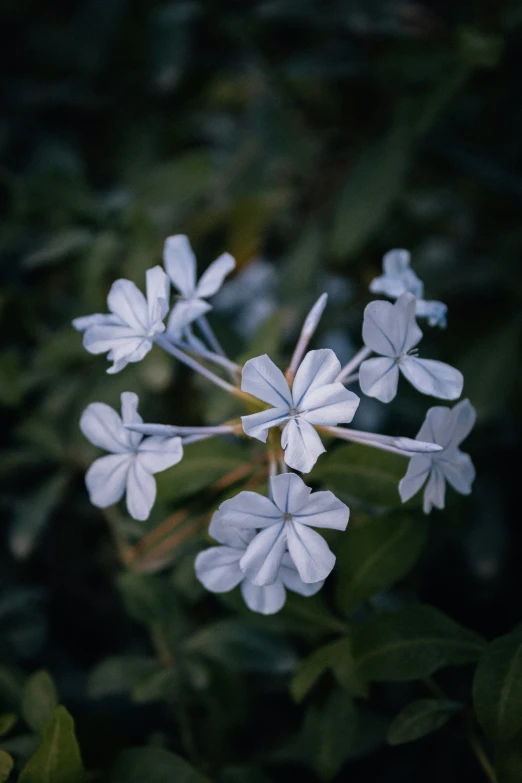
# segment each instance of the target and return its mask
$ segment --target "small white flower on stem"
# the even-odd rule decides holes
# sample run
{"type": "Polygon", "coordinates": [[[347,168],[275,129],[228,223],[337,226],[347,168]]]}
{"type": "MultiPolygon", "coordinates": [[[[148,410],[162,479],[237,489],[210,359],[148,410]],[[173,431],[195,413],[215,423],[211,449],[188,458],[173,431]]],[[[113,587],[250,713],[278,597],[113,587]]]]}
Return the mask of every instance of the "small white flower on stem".
{"type": "Polygon", "coordinates": [[[212,309],[211,305],[205,300],[216,293],[221,287],[225,278],[235,267],[235,260],[229,253],[225,253],[218,257],[207,269],[197,283],[197,263],[188,238],[184,235],[175,235],[167,238],[164,247],[164,263],[166,271],[176,289],[179,293],[179,297],[170,315],[167,330],[169,337],[176,338],[184,327],[201,317],[205,313],[212,309]]]}
{"type": "Polygon", "coordinates": [[[109,292],[107,302],[110,313],[94,315],[76,319],[72,323],[78,331],[84,332],[83,343],[87,351],[93,354],[107,353],[107,358],[115,363],[107,370],[108,374],[121,371],[129,362],[138,362],[151,350],[156,336],[166,330],[163,321],[169,309],[169,280],[162,268],[157,266],[146,272],[146,298],[132,281],[124,279],[120,279],[114,282],[109,292]]]}
{"type": "Polygon", "coordinates": [[[446,480],[458,492],[465,495],[470,494],[473,481],[475,477],[475,470],[469,455],[460,451],[459,446],[473,428],[476,418],[475,410],[468,400],[463,400],[452,408],[436,406],[428,410],[425,420],[415,439],[440,445],[442,450],[434,453],[416,455],[411,458],[406,475],[399,484],[399,490],[402,501],[406,502],[418,492],[429,477],[424,493],[423,508],[425,513],[429,513],[434,505],[438,509],[444,508],[446,480]]]}
{"type": "Polygon", "coordinates": [[[246,434],[266,443],[269,428],[285,424],[281,442],[285,452],[285,463],[300,472],[309,472],[325,449],[314,425],[332,425],[351,422],[359,403],[359,397],[335,380],[342,367],[331,349],[308,351],[297,371],[291,389],[282,372],[266,354],[250,360],[243,367],[241,389],[274,407],[267,410],[242,417],[243,428],[246,434]]]}
{"type": "Polygon", "coordinates": [[[456,399],[461,395],[463,384],[463,376],[458,370],[440,361],[419,359],[412,350],[420,341],[423,335],[415,319],[415,297],[408,292],[400,296],[394,304],[383,301],[370,302],[365,309],[362,334],[364,342],[368,349],[380,354],[382,358],[371,358],[362,362],[359,372],[359,382],[363,393],[387,403],[394,399],[397,392],[399,372],[418,390],[425,394],[448,400],[456,399]]]}
{"type": "Polygon", "coordinates": [[[416,315],[421,318],[425,318],[430,326],[446,327],[447,306],[440,301],[428,301],[423,299],[424,285],[410,266],[411,255],[406,249],[392,249],[383,256],[383,268],[384,274],[372,280],[369,287],[371,292],[385,295],[395,300],[404,293],[412,293],[416,298],[416,315]]]}
{"type": "Polygon", "coordinates": [[[324,580],[332,570],[336,559],[323,537],[310,528],[314,527],[346,530],[350,509],[329,491],[313,492],[296,474],[288,473],[270,477],[270,498],[251,491],[243,491],[233,498],[222,503],[219,509],[220,519],[223,525],[238,529],[254,530],[261,529],[249,544],[239,563],[240,568],[254,585],[260,586],[271,585],[277,580],[283,557],[288,552],[301,580],[308,584],[324,580]]]}
{"type": "Polygon", "coordinates": [[[307,584],[301,580],[288,554],[283,555],[277,578],[271,585],[257,586],[246,577],[239,564],[247,548],[256,535],[254,530],[233,528],[223,524],[220,512],[215,512],[209,527],[209,535],[221,544],[199,553],[195,561],[196,578],[211,592],[220,593],[228,592],[240,584],[241,592],[246,604],[251,610],[265,615],[274,614],[282,608],[286,599],[286,588],[303,596],[309,596],[318,592],[323,585],[323,581],[307,584]]]}
{"type": "Polygon", "coordinates": [[[181,437],[148,437],[144,439],[142,434],[127,429],[126,425],[139,424],[143,421],[137,412],[138,398],[134,393],[124,392],[121,396],[121,418],[111,406],[101,403],[92,403],[85,409],[80,421],[81,431],[91,443],[111,453],[96,460],[89,469],[85,479],[91,502],[97,507],[105,508],[116,503],[126,494],[127,509],[133,518],[143,520],[148,518],[156,496],[156,483],[153,475],[180,462],[183,453],[181,437]]]}

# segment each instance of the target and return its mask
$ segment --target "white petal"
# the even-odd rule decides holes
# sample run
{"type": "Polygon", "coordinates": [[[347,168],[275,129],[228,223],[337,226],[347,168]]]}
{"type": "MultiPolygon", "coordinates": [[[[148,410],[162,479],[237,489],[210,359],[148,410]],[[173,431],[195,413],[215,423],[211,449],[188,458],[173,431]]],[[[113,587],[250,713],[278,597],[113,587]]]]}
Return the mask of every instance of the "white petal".
{"type": "Polygon", "coordinates": [[[262,528],[273,525],[280,519],[281,513],[275,504],[267,497],[258,493],[250,491],[243,491],[234,497],[223,502],[219,508],[220,515],[223,525],[230,525],[242,528],[262,528]]]}
{"type": "Polygon", "coordinates": [[[137,425],[142,424],[143,420],[138,411],[139,398],[134,392],[123,392],[121,395],[121,418],[123,426],[130,434],[130,441],[133,448],[136,448],[142,439],[142,435],[139,432],[128,430],[128,425],[137,425]]]}
{"type": "Polygon", "coordinates": [[[432,471],[424,492],[423,505],[424,513],[429,513],[434,505],[437,509],[443,509],[445,500],[445,481],[442,471],[435,465],[433,465],[432,471]]]}
{"type": "Polygon", "coordinates": [[[375,301],[370,303],[365,307],[362,332],[363,340],[366,346],[380,355],[394,358],[399,355],[400,340],[396,309],[390,302],[375,301]]]}
{"type": "Polygon", "coordinates": [[[292,407],[292,396],[286,380],[281,371],[265,353],[264,355],[251,359],[245,363],[242,372],[242,380],[241,389],[266,402],[276,407],[283,407],[288,408],[292,407]]]}
{"type": "Polygon", "coordinates": [[[183,452],[182,441],[180,437],[174,437],[166,438],[158,436],[151,436],[144,439],[139,446],[137,458],[141,466],[149,473],[154,474],[169,468],[179,463],[183,456],[183,452]]]}
{"type": "Polygon", "coordinates": [[[113,366],[108,369],[106,373],[113,374],[119,372],[130,362],[140,362],[148,352],[149,353],[153,346],[153,340],[146,338],[140,340],[133,350],[129,352],[129,343],[125,344],[121,344],[111,349],[107,357],[114,362],[113,366]]]}
{"type": "Polygon", "coordinates": [[[382,294],[391,298],[395,299],[408,290],[404,281],[399,277],[390,276],[386,275],[382,275],[375,278],[370,282],[369,289],[372,293],[378,294],[382,294]]]}
{"type": "Polygon", "coordinates": [[[282,582],[278,580],[272,584],[261,586],[257,586],[246,578],[241,584],[241,593],[246,604],[251,610],[266,615],[276,614],[284,605],[286,598],[286,592],[282,582]]]}
{"type": "Polygon", "coordinates": [[[282,558],[286,548],[285,524],[281,522],[270,526],[258,533],[248,547],[240,562],[240,566],[248,579],[258,586],[273,584],[277,579],[282,558]]]}
{"type": "Polygon", "coordinates": [[[336,559],[322,536],[310,528],[295,521],[287,524],[287,544],[289,553],[301,579],[306,583],[314,583],[325,579],[333,569],[336,559]]]}
{"type": "Polygon", "coordinates": [[[423,299],[417,299],[416,306],[416,313],[417,317],[426,318],[430,327],[438,326],[440,328],[445,328],[447,324],[447,306],[441,302],[435,301],[427,301],[423,299]]]}
{"type": "Polygon", "coordinates": [[[304,403],[305,397],[320,387],[334,382],[341,369],[341,365],[334,352],[330,349],[321,349],[308,352],[301,363],[297,371],[292,387],[292,394],[293,404],[297,409],[304,403]]]}
{"type": "Polygon", "coordinates": [[[450,408],[441,406],[434,406],[428,410],[424,421],[415,439],[423,441],[437,443],[445,448],[450,444],[454,427],[450,408]]]}
{"type": "Polygon", "coordinates": [[[423,485],[431,470],[432,465],[432,461],[431,457],[424,455],[416,455],[410,459],[406,473],[399,483],[399,493],[403,503],[407,501],[417,493],[423,485]]]}
{"type": "Polygon", "coordinates": [[[289,408],[276,407],[257,413],[244,416],[241,417],[244,432],[249,436],[257,439],[266,443],[269,428],[280,425],[288,419],[289,415],[289,408]]]}
{"type": "Polygon", "coordinates": [[[452,434],[451,441],[452,446],[458,446],[467,438],[474,426],[476,421],[476,411],[467,398],[453,407],[451,411],[452,434]]]}
{"type": "Polygon", "coordinates": [[[400,371],[414,387],[422,393],[443,399],[451,400],[459,397],[463,387],[463,377],[461,372],[447,364],[438,361],[421,359],[410,356],[405,356],[399,365],[400,371]]]}
{"type": "Polygon", "coordinates": [[[387,252],[383,257],[383,269],[386,275],[395,277],[399,277],[405,274],[410,268],[411,255],[408,250],[396,248],[387,252]]]}
{"type": "Polygon", "coordinates": [[[124,428],[121,418],[114,409],[104,403],[97,402],[89,405],[82,414],[80,421],[80,428],[87,439],[96,446],[112,453],[123,453],[131,451],[134,446],[134,434],[124,428]]]}
{"type": "Polygon", "coordinates": [[[209,304],[199,299],[188,299],[186,300],[180,299],[175,304],[169,316],[166,333],[168,337],[179,340],[183,336],[181,333],[186,327],[202,315],[212,309],[209,304]]]}
{"type": "Polygon", "coordinates": [[[168,277],[160,266],[156,266],[146,271],[146,283],[148,314],[148,320],[149,324],[153,324],[158,319],[164,320],[169,308],[170,288],[170,282],[168,277]]]}
{"type": "Polygon", "coordinates": [[[298,417],[299,418],[289,420],[283,430],[281,440],[281,444],[285,451],[285,460],[286,464],[295,469],[305,473],[311,471],[321,453],[326,451],[318,434],[312,425],[307,422],[304,418],[298,417]]]}
{"type": "Polygon", "coordinates": [[[78,331],[83,333],[89,328],[93,326],[114,325],[124,325],[124,324],[119,317],[113,314],[92,314],[94,315],[85,316],[74,319],[72,322],[73,327],[78,331]]]}
{"type": "Polygon", "coordinates": [[[208,531],[209,536],[220,543],[239,550],[243,553],[248,545],[256,535],[255,529],[241,528],[234,527],[230,525],[224,525],[220,511],[218,511],[213,514],[208,531]]]}
{"type": "Polygon", "coordinates": [[[280,577],[283,584],[286,588],[298,594],[308,597],[317,593],[324,586],[324,579],[314,583],[305,583],[300,577],[288,553],[284,556],[280,571],[280,577]],[[288,556],[288,563],[285,561],[288,556]]]}
{"type": "Polygon", "coordinates": [[[300,406],[301,414],[309,423],[316,425],[332,425],[351,422],[361,399],[355,394],[347,389],[339,382],[320,387],[311,392],[306,394],[300,406]]]}
{"type": "Polygon", "coordinates": [[[239,566],[239,560],[243,551],[224,546],[210,548],[198,554],[195,560],[195,570],[197,578],[204,586],[208,590],[215,593],[222,593],[230,591],[243,580],[244,575],[239,566]]]}
{"type": "Polygon", "coordinates": [[[164,249],[163,258],[166,271],[174,285],[182,295],[188,298],[194,295],[196,284],[196,259],[189,242],[188,238],[184,235],[169,236],[165,242],[164,249]]]}
{"type": "Polygon", "coordinates": [[[127,478],[132,456],[128,454],[114,454],[97,459],[86,473],[85,481],[92,504],[100,508],[105,508],[118,502],[124,494],[127,478]]]}
{"type": "Polygon", "coordinates": [[[137,457],[132,459],[127,479],[126,505],[129,513],[134,519],[141,520],[147,519],[154,504],[156,496],[156,482],[152,475],[144,469],[137,457]]]}
{"type": "Polygon", "coordinates": [[[196,289],[196,295],[201,298],[207,298],[215,294],[221,287],[225,278],[235,267],[235,260],[229,253],[225,253],[220,256],[209,266],[200,279],[196,289]]]}
{"type": "Polygon", "coordinates": [[[416,321],[416,300],[414,295],[410,293],[404,293],[396,301],[394,308],[396,314],[399,345],[399,355],[406,353],[419,343],[423,335],[416,321]]]}
{"type": "Polygon", "coordinates": [[[382,402],[388,403],[396,396],[398,384],[399,373],[397,363],[391,358],[373,358],[365,361],[361,364],[359,372],[359,381],[361,390],[368,396],[377,398],[382,402]]]}
{"type": "Polygon", "coordinates": [[[294,520],[299,523],[315,527],[336,529],[345,531],[349,518],[349,508],[342,502],[330,491],[319,491],[312,494],[306,505],[298,511],[294,513],[294,520]]]}
{"type": "Polygon", "coordinates": [[[124,279],[119,279],[113,283],[109,292],[107,300],[108,306],[110,311],[118,316],[129,326],[139,332],[146,333],[148,326],[148,311],[146,299],[142,293],[132,281],[124,279]]]}
{"type": "Polygon", "coordinates": [[[141,343],[143,339],[143,334],[128,326],[110,325],[96,325],[87,329],[84,334],[83,344],[87,351],[93,354],[99,354],[114,350],[124,351],[130,355],[141,343]]]}
{"type": "Polygon", "coordinates": [[[468,454],[456,450],[454,453],[446,454],[438,460],[438,465],[442,471],[445,478],[456,491],[462,494],[466,495],[470,494],[473,481],[475,477],[475,469],[471,459],[468,454]]]}
{"type": "Polygon", "coordinates": [[[294,473],[287,473],[271,477],[270,482],[273,500],[276,505],[282,513],[288,513],[293,514],[303,507],[308,501],[312,490],[306,486],[302,479],[294,473]]]}

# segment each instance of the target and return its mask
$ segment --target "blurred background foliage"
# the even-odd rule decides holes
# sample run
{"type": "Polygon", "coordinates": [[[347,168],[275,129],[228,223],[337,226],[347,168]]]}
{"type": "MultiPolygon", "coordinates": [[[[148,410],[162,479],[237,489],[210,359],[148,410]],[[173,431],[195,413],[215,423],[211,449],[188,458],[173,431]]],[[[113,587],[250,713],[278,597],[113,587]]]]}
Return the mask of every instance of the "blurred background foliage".
{"type": "MultiPolygon", "coordinates": [[[[0,6],[3,115],[0,120],[1,281],[0,418],[5,437],[0,456],[3,512],[0,595],[0,781],[32,757],[19,780],[72,783],[83,778],[75,731],[89,780],[265,783],[299,775],[304,780],[454,781],[487,779],[478,740],[495,759],[500,783],[522,781],[522,683],[520,621],[520,418],[521,262],[522,2],[431,3],[414,0],[281,0],[160,2],[156,0],[7,0],[0,6]],[[172,233],[188,233],[203,267],[225,249],[237,257],[238,273],[216,300],[212,323],[231,355],[244,358],[267,351],[285,360],[307,308],[324,289],[331,297],[316,345],[330,345],[345,360],[359,347],[362,311],[385,250],[407,246],[429,296],[449,304],[448,330],[425,330],[425,355],[446,360],[465,372],[465,394],[477,408],[479,422],[467,445],[479,473],[470,499],[450,495],[447,510],[424,519],[415,501],[399,509],[396,485],[406,466],[397,458],[342,445],[321,459],[311,478],[341,495],[353,507],[349,533],[328,537],[340,560],[323,593],[312,599],[291,596],[283,612],[270,619],[249,614],[235,592],[219,598],[206,594],[193,577],[193,554],[203,546],[210,512],[242,483],[262,490],[267,477],[242,444],[217,441],[190,447],[182,464],[159,477],[159,501],[148,523],[136,523],[113,509],[104,514],[89,505],[82,478],[95,453],[77,428],[81,410],[95,399],[114,405],[125,389],[140,393],[144,420],[179,424],[213,422],[237,412],[221,396],[156,351],[116,376],[107,376],[105,359],[88,355],[70,324],[72,317],[105,310],[105,295],[112,280],[123,275],[142,285],[145,269],[160,262],[164,238],[172,233]],[[495,697],[506,669],[513,675],[501,715],[495,697]],[[481,656],[474,684],[475,709],[483,729],[472,728],[472,664],[481,656]],[[401,639],[407,652],[396,657],[381,645],[401,639]]],[[[364,400],[354,424],[414,437],[430,401],[403,387],[393,407],[364,400]]]]}

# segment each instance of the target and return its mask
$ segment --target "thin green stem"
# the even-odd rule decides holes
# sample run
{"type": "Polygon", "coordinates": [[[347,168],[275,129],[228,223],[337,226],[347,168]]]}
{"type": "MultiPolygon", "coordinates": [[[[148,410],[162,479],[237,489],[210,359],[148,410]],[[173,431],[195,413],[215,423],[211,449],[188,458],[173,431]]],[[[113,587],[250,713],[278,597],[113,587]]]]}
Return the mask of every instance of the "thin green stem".
{"type": "Polygon", "coordinates": [[[483,770],[486,776],[491,783],[498,783],[498,779],[495,770],[480,741],[471,727],[468,733],[468,740],[471,747],[476,758],[483,770]]]}

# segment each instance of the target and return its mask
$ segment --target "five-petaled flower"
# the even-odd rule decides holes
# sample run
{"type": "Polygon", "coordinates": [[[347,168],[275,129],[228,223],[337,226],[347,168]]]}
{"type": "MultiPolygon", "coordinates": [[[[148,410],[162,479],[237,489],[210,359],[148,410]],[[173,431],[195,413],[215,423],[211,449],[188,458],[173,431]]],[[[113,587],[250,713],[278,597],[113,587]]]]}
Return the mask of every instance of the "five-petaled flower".
{"type": "Polygon", "coordinates": [[[435,443],[442,446],[442,450],[436,453],[415,455],[411,458],[406,475],[399,484],[399,492],[404,503],[417,493],[429,477],[424,493],[423,508],[425,513],[429,513],[434,505],[437,509],[443,509],[445,500],[445,484],[446,480],[457,492],[466,495],[470,493],[475,474],[474,466],[468,454],[460,451],[459,446],[473,428],[476,418],[476,412],[467,398],[451,408],[437,406],[429,409],[424,422],[415,439],[435,443]]]}
{"type": "Polygon", "coordinates": [[[219,509],[220,520],[224,525],[239,529],[260,530],[248,545],[239,562],[240,568],[254,585],[261,586],[273,584],[277,580],[284,553],[288,553],[302,581],[308,584],[324,580],[333,568],[336,559],[323,537],[310,528],[313,527],[346,530],[350,509],[329,491],[312,492],[295,473],[279,474],[270,479],[271,498],[249,491],[243,491],[233,498],[222,503],[219,509]]]}
{"type": "Polygon", "coordinates": [[[114,282],[109,292],[107,300],[109,314],[98,314],[76,319],[72,323],[78,331],[84,332],[83,344],[87,351],[93,354],[107,353],[107,358],[115,363],[106,372],[116,373],[123,369],[129,362],[138,362],[151,350],[156,335],[166,330],[163,321],[169,309],[169,279],[161,267],[157,266],[146,272],[146,298],[131,280],[121,279],[114,282]]]}
{"type": "Polygon", "coordinates": [[[441,302],[423,299],[424,285],[410,266],[411,255],[406,249],[392,249],[383,256],[383,268],[384,274],[372,280],[370,284],[370,292],[377,293],[396,299],[404,293],[408,292],[413,294],[416,298],[416,315],[421,318],[425,318],[430,326],[446,327],[447,306],[441,302]]]}
{"type": "Polygon", "coordinates": [[[403,293],[394,304],[383,301],[370,302],[365,309],[362,334],[365,345],[381,357],[366,359],[360,366],[359,377],[361,390],[368,396],[375,397],[383,402],[390,402],[396,396],[400,371],[409,382],[422,393],[447,400],[457,399],[461,395],[463,384],[463,377],[459,370],[439,361],[420,359],[411,351],[420,341],[423,335],[415,319],[416,299],[411,293],[403,293]]]}
{"type": "Polygon", "coordinates": [[[335,380],[342,367],[331,349],[322,349],[308,352],[298,368],[291,389],[282,372],[266,354],[247,361],[243,368],[241,389],[274,407],[261,412],[241,417],[245,434],[266,443],[269,428],[285,424],[280,443],[285,451],[285,462],[291,467],[302,472],[309,472],[325,449],[319,436],[313,425],[332,425],[351,422],[359,403],[359,397],[335,380]]]}
{"type": "Polygon", "coordinates": [[[80,422],[81,431],[91,443],[111,453],[96,460],[89,469],[85,479],[91,502],[97,507],[105,508],[116,503],[126,494],[127,509],[133,518],[143,520],[148,518],[156,496],[156,484],[153,474],[165,470],[181,461],[183,454],[181,437],[161,437],[155,436],[144,438],[142,434],[128,430],[125,425],[142,423],[142,417],[137,413],[138,397],[134,393],[124,392],[121,396],[121,418],[111,406],[99,402],[90,404],[83,413],[80,422]]]}
{"type": "Polygon", "coordinates": [[[169,237],[165,241],[163,258],[166,271],[176,289],[180,293],[178,299],[170,314],[167,331],[170,338],[177,338],[182,330],[205,313],[213,308],[205,299],[216,294],[222,285],[225,277],[235,268],[235,259],[228,253],[224,253],[211,263],[198,282],[196,282],[197,267],[196,260],[189,241],[185,235],[176,235],[169,237]]]}
{"type": "Polygon", "coordinates": [[[259,586],[250,581],[240,566],[240,562],[247,548],[257,534],[254,529],[237,528],[223,525],[221,512],[216,512],[211,521],[208,533],[222,546],[213,546],[198,554],[195,561],[195,569],[198,580],[210,591],[216,593],[228,592],[240,584],[244,601],[251,610],[265,615],[277,613],[284,605],[286,598],[286,588],[303,596],[311,596],[318,592],[324,584],[323,580],[313,583],[305,583],[300,577],[288,553],[284,553],[276,580],[270,584],[259,586]]]}

